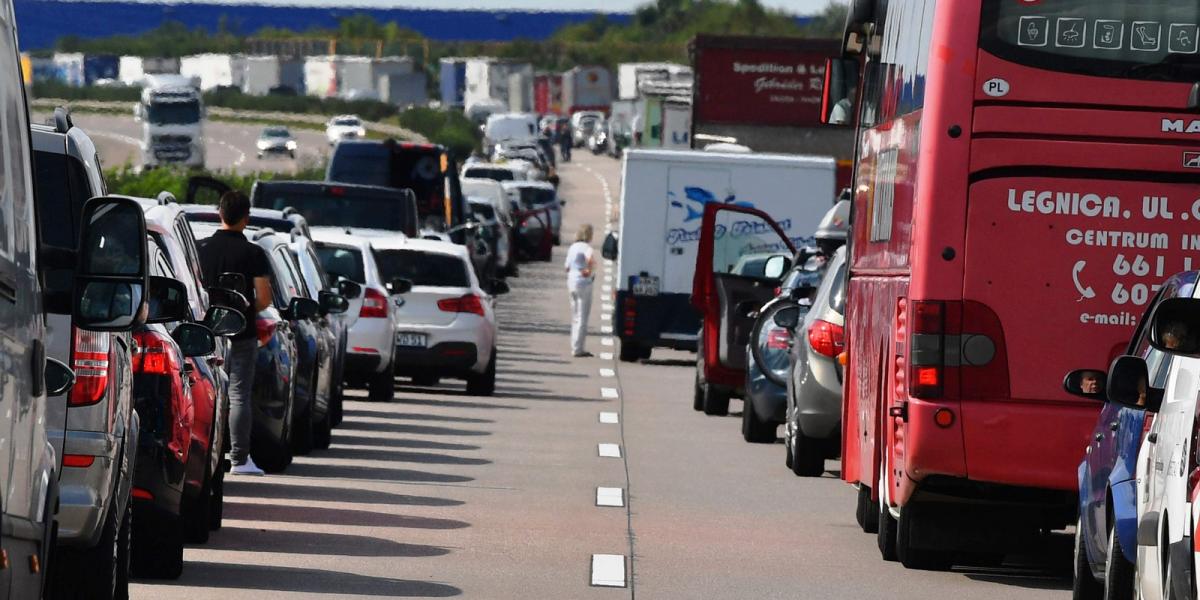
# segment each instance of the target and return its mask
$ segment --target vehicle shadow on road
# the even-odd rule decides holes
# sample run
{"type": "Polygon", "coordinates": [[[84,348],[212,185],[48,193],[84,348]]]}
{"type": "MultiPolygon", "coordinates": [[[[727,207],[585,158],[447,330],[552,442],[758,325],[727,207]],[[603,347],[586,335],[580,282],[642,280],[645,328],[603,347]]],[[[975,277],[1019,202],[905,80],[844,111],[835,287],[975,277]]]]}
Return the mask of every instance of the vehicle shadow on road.
{"type": "Polygon", "coordinates": [[[484,465],[491,464],[492,460],[431,453],[401,451],[383,448],[350,448],[334,446],[330,449],[321,453],[322,458],[373,460],[392,462],[403,462],[427,464],[464,465],[484,465]]]}
{"type": "Polygon", "coordinates": [[[360,409],[346,409],[343,414],[346,418],[353,419],[357,417],[373,419],[408,421],[438,421],[475,424],[485,424],[496,423],[491,419],[475,418],[422,413],[398,413],[382,411],[368,411],[360,409]]]}
{"type": "Polygon", "coordinates": [[[464,501],[445,498],[400,494],[369,489],[362,489],[346,484],[333,487],[322,485],[302,485],[279,482],[273,477],[269,482],[257,483],[250,483],[233,479],[226,479],[225,492],[227,499],[236,496],[269,499],[322,501],[436,507],[450,507],[463,505],[464,501]]]}
{"type": "Polygon", "coordinates": [[[334,479],[362,479],[396,483],[465,483],[474,481],[474,477],[427,472],[415,470],[339,464],[335,465],[304,463],[293,463],[288,470],[288,476],[334,479]]]}
{"type": "Polygon", "coordinates": [[[366,421],[346,420],[339,426],[339,430],[354,431],[371,431],[418,435],[445,436],[487,436],[492,434],[488,431],[473,430],[414,424],[366,421]]]}
{"type": "Polygon", "coordinates": [[[309,594],[329,594],[383,597],[449,597],[462,595],[462,589],[441,583],[366,576],[329,570],[316,569],[189,561],[189,567],[178,581],[157,582],[164,585],[210,587],[233,589],[268,590],[283,592],[299,592],[309,594]]]}
{"type": "Polygon", "coordinates": [[[230,519],[263,522],[298,523],[317,523],[337,525],[443,530],[470,528],[470,523],[453,519],[431,518],[354,509],[330,508],[307,506],[279,506],[267,504],[234,502],[226,501],[224,510],[225,517],[230,519]]]}
{"type": "Polygon", "coordinates": [[[461,451],[468,451],[481,450],[480,446],[474,445],[405,438],[391,438],[348,435],[339,434],[336,430],[333,437],[334,445],[371,446],[398,448],[461,451]]]}
{"type": "Polygon", "coordinates": [[[696,367],[696,360],[678,359],[647,359],[639,361],[639,364],[647,366],[681,367],[696,367]]]}
{"type": "MultiPolygon", "coordinates": [[[[420,406],[471,409],[522,410],[527,410],[527,407],[507,404],[498,404],[491,402],[475,402],[437,398],[431,398],[426,389],[399,387],[398,392],[416,395],[396,399],[392,403],[420,406]]],[[[438,394],[472,398],[465,391],[447,390],[438,390],[438,394]]]]}
{"type": "Polygon", "coordinates": [[[213,537],[205,549],[216,550],[235,550],[241,552],[251,552],[376,557],[427,557],[442,556],[451,552],[448,548],[418,544],[409,544],[368,536],[338,533],[262,529],[258,528],[225,526],[221,530],[221,535],[213,537]]]}

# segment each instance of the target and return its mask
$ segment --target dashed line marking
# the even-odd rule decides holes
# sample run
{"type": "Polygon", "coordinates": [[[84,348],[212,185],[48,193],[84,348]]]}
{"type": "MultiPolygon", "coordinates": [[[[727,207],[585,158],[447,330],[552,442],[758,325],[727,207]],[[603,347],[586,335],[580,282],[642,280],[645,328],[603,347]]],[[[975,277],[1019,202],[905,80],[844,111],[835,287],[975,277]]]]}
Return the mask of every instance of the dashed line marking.
{"type": "Polygon", "coordinates": [[[600,329],[602,334],[609,334],[613,333],[613,329],[611,325],[602,325],[600,329]]]}
{"type": "Polygon", "coordinates": [[[617,389],[615,388],[603,387],[605,388],[601,388],[601,397],[607,399],[615,399],[620,397],[617,389]]]}
{"type": "Polygon", "coordinates": [[[609,352],[603,352],[599,355],[602,361],[603,360],[610,361],[614,359],[614,357],[613,353],[609,352]]]}
{"type": "Polygon", "coordinates": [[[591,581],[592,586],[625,588],[625,555],[601,554],[592,554],[591,581]]]}
{"type": "Polygon", "coordinates": [[[600,368],[599,371],[600,376],[608,378],[615,377],[615,371],[610,368],[600,368]]]}
{"type": "Polygon", "coordinates": [[[599,422],[605,424],[619,424],[619,414],[616,412],[599,412],[599,422]]]}
{"type": "MultiPolygon", "coordinates": [[[[601,344],[604,346],[614,346],[615,343],[612,337],[606,337],[601,339],[601,344]]],[[[607,359],[610,360],[612,359],[607,359]]]]}
{"type": "Polygon", "coordinates": [[[597,487],[596,498],[596,505],[600,507],[624,507],[624,494],[622,488],[604,487],[597,487]]]}
{"type": "Polygon", "coordinates": [[[611,313],[606,312],[601,314],[601,319],[606,321],[611,320],[612,316],[611,313]]]}
{"type": "Polygon", "coordinates": [[[610,293],[612,292],[612,288],[611,284],[602,284],[601,288],[604,293],[610,293]]]}
{"type": "Polygon", "coordinates": [[[621,458],[621,452],[618,444],[610,443],[600,443],[598,446],[598,454],[600,457],[611,458],[621,458]]]}
{"type": "Polygon", "coordinates": [[[611,311],[615,309],[614,305],[610,302],[603,302],[602,305],[602,310],[607,311],[611,311]]]}

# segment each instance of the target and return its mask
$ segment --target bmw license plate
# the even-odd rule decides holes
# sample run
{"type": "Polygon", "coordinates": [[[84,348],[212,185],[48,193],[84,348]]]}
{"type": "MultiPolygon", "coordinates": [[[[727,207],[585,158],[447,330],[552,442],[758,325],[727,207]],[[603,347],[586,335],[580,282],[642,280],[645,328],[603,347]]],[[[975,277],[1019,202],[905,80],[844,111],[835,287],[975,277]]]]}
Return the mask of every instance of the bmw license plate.
{"type": "Polygon", "coordinates": [[[634,278],[632,285],[632,291],[635,296],[655,296],[659,295],[660,285],[660,279],[656,276],[639,276],[634,278]]]}
{"type": "Polygon", "coordinates": [[[396,334],[396,345],[399,346],[406,347],[425,348],[427,345],[427,336],[423,333],[412,333],[400,332],[396,334]]]}

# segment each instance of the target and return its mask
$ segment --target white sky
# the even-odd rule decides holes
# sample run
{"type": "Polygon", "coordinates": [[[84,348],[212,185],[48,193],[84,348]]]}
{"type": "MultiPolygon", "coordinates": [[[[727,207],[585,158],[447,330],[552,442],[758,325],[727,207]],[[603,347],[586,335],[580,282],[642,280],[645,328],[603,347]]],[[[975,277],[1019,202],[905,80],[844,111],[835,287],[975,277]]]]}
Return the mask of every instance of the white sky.
{"type": "MultiPolygon", "coordinates": [[[[609,12],[629,12],[640,5],[645,4],[647,0],[428,0],[424,1],[418,0],[205,0],[229,4],[270,4],[304,6],[334,6],[338,7],[363,6],[386,8],[468,9],[499,10],[512,9],[535,10],[595,10],[609,12]]],[[[764,5],[774,8],[784,9],[799,15],[812,14],[822,9],[830,0],[761,0],[764,5]]],[[[187,0],[165,0],[171,3],[179,3],[187,0]]],[[[158,3],[164,0],[139,0],[158,3]]]]}

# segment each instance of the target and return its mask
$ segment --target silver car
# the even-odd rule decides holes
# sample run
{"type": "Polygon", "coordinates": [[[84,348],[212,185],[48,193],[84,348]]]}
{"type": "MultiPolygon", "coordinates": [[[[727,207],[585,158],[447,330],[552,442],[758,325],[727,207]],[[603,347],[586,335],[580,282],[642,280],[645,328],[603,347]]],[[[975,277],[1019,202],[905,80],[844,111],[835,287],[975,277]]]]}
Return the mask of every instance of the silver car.
{"type": "Polygon", "coordinates": [[[811,308],[796,327],[791,354],[791,372],[787,382],[788,404],[785,425],[786,464],[797,476],[818,476],[823,474],[825,459],[837,457],[840,449],[843,371],[839,358],[845,349],[844,315],[846,292],[846,255],[844,246],[837,250],[830,261],[811,308]]]}

